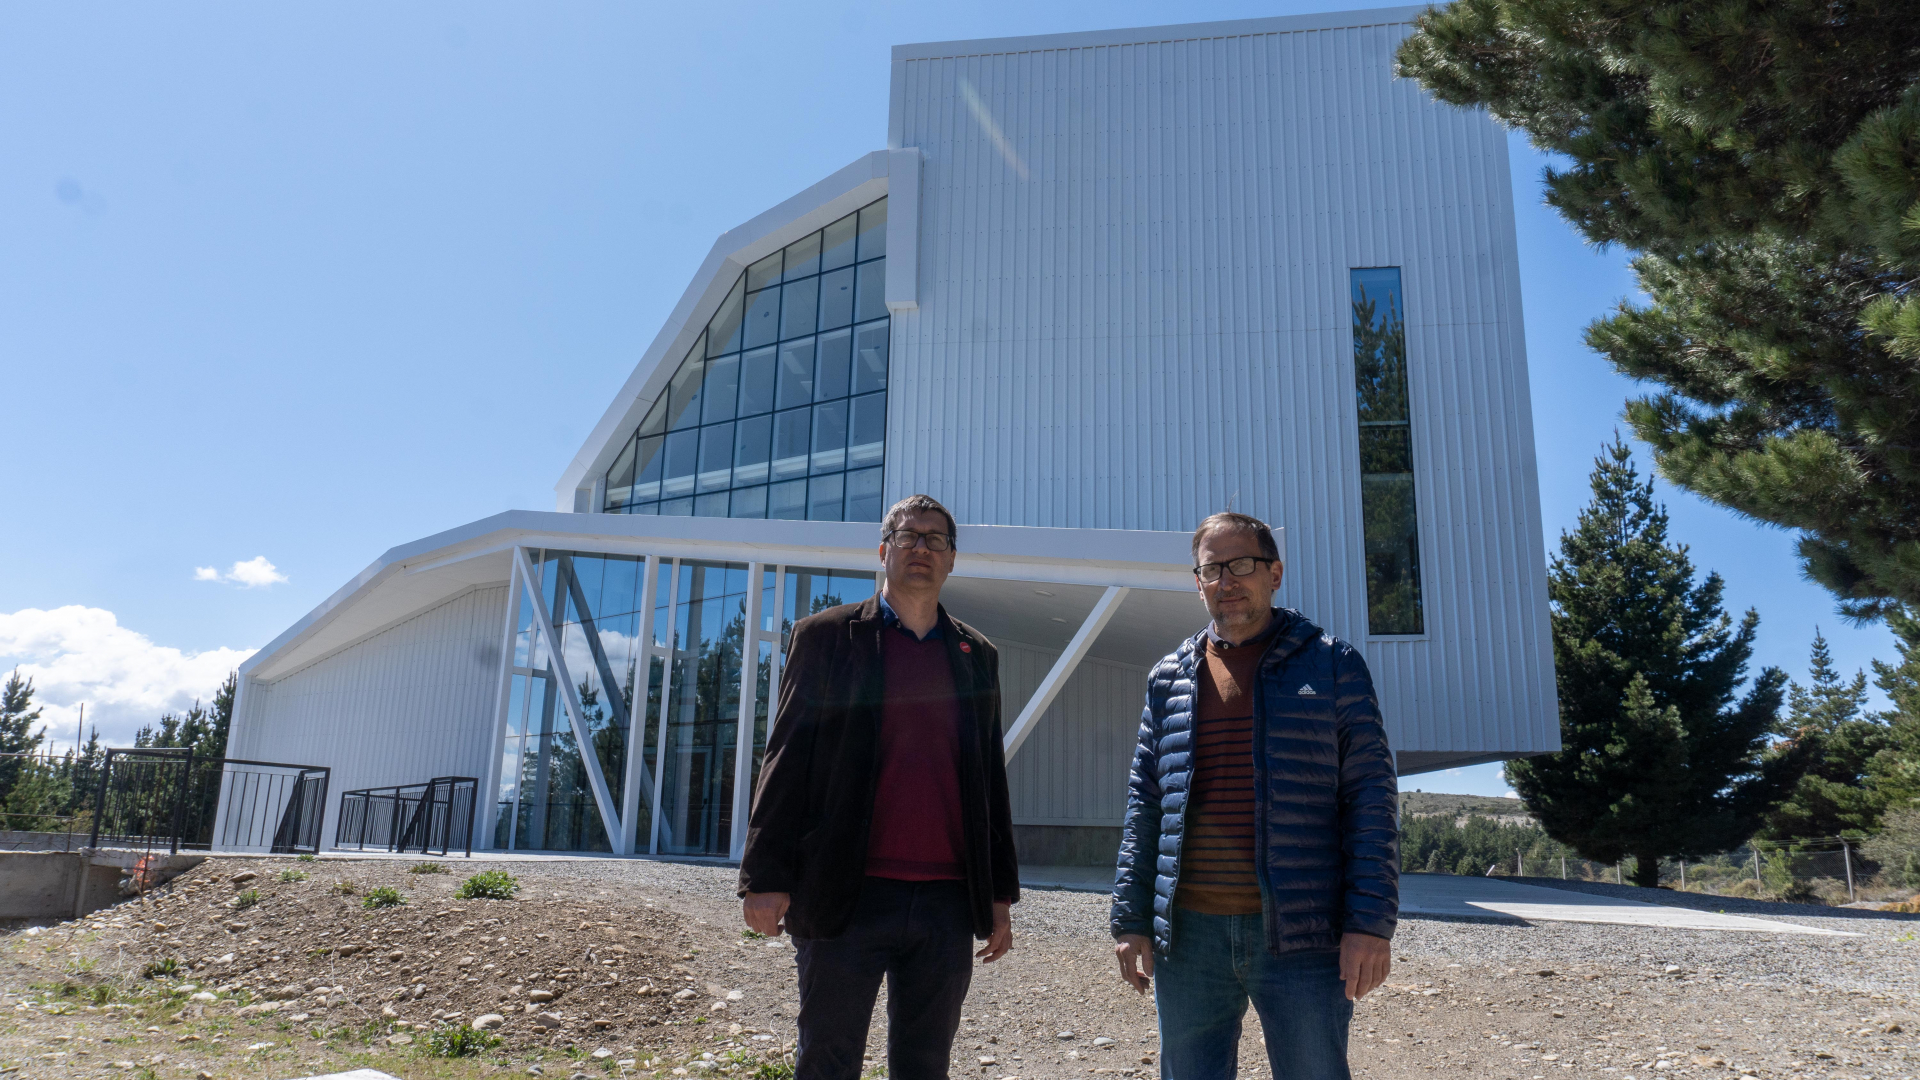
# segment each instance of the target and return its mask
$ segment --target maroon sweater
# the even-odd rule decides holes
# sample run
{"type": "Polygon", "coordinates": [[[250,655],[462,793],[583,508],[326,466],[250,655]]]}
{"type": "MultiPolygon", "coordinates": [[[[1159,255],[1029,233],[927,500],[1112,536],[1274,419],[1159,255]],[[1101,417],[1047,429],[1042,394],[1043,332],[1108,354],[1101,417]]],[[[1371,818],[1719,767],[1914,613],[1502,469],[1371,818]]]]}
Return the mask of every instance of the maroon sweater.
{"type": "Polygon", "coordinates": [[[880,757],[866,867],[868,876],[910,881],[965,880],[964,843],[958,763],[960,711],[945,642],[937,637],[922,642],[891,628],[881,636],[885,684],[879,747],[880,757]]]}

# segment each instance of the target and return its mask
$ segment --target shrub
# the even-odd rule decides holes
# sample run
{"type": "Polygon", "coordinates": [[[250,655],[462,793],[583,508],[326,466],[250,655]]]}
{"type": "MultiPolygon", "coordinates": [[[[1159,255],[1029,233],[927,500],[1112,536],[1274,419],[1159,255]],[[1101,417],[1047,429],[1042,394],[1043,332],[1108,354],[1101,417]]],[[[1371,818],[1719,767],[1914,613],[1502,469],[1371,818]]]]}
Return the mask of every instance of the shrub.
{"type": "Polygon", "coordinates": [[[334,894],[344,896],[357,894],[358,888],[352,881],[345,879],[337,880],[328,890],[334,894]]]}
{"type": "Polygon", "coordinates": [[[262,900],[258,889],[251,888],[235,895],[231,902],[231,906],[237,910],[244,910],[256,905],[262,900]]]}
{"type": "Polygon", "coordinates": [[[144,978],[149,979],[175,976],[180,970],[181,966],[178,960],[171,957],[167,957],[160,960],[148,963],[144,968],[142,973],[144,978]]]}
{"type": "Polygon", "coordinates": [[[299,882],[308,880],[309,874],[303,871],[291,868],[282,871],[279,875],[279,880],[283,882],[299,882]]]}
{"type": "Polygon", "coordinates": [[[400,905],[407,902],[405,897],[396,889],[390,886],[380,886],[368,891],[363,900],[363,907],[370,909],[378,909],[400,905]]]}
{"type": "Polygon", "coordinates": [[[443,865],[432,861],[424,861],[415,864],[409,868],[409,873],[430,875],[435,874],[446,874],[450,872],[443,865]]]}
{"type": "Polygon", "coordinates": [[[457,899],[487,899],[508,900],[520,888],[516,878],[504,871],[491,870],[478,873],[467,879],[455,893],[457,899]]]}
{"type": "Polygon", "coordinates": [[[428,1037],[428,1052],[431,1056],[448,1058],[474,1056],[500,1045],[503,1040],[490,1032],[477,1030],[465,1025],[435,1029],[428,1037]]]}

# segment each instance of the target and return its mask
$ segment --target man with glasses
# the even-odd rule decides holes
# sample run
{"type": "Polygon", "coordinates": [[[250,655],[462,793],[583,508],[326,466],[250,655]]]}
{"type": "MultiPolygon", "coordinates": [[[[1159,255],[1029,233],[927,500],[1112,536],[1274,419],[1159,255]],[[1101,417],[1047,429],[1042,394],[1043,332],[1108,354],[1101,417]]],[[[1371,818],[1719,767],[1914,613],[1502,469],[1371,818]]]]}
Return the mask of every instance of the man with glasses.
{"type": "Polygon", "coordinates": [[[1368,669],[1358,652],[1293,610],[1271,606],[1285,570],[1269,527],[1244,513],[1220,513],[1204,519],[1193,536],[1196,584],[1213,622],[1153,668],[1133,767],[1110,918],[1122,978],[1138,991],[1154,988],[1159,1019],[1162,1076],[1188,1080],[1223,1080],[1235,1076],[1241,1025],[1249,1000],[1259,1014],[1274,1080],[1345,1080],[1351,1003],[1385,981],[1397,915],[1396,776],[1368,669]]]}
{"type": "Polygon", "coordinates": [[[955,562],[957,530],[949,511],[929,496],[914,495],[895,503],[882,522],[883,587],[865,603],[835,607],[803,619],[793,629],[738,880],[747,926],[772,938],[785,930],[796,940],[800,1002],[796,1080],[857,1080],[882,976],[888,984],[888,1075],[895,1080],[945,1078],[975,955],[990,963],[1011,949],[1010,906],[1019,895],[1002,739],[997,651],[985,637],[946,614],[938,595],[955,562]]]}

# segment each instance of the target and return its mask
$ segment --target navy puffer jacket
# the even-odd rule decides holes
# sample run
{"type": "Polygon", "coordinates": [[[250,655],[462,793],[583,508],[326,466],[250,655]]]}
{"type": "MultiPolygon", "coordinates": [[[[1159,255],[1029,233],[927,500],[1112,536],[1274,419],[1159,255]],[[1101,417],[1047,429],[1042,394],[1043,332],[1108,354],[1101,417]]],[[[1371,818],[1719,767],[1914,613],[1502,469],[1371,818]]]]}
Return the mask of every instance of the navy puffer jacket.
{"type": "MultiPolygon", "coordinates": [[[[1277,609],[1278,626],[1260,663],[1254,686],[1254,749],[1258,874],[1267,947],[1275,953],[1336,946],[1346,930],[1390,939],[1397,923],[1398,890],[1397,781],[1369,671],[1358,652],[1291,609],[1277,609]]],[[[1158,954],[1171,954],[1170,914],[1180,871],[1185,807],[1192,777],[1196,669],[1207,637],[1203,630],[1152,669],[1133,767],[1111,912],[1111,933],[1149,935],[1158,954]]]]}

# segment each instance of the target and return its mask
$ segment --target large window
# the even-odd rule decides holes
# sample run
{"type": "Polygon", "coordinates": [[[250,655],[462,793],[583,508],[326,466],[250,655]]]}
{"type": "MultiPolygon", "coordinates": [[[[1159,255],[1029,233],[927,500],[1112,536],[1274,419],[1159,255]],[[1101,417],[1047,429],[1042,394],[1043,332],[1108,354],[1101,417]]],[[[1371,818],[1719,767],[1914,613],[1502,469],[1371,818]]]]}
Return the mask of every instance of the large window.
{"type": "Polygon", "coordinates": [[[1370,635],[1417,635],[1423,633],[1413,452],[1411,434],[1404,307],[1399,267],[1353,269],[1351,273],[1351,305],[1358,408],[1365,560],[1370,635]]]}
{"type": "Polygon", "coordinates": [[[606,511],[616,513],[861,521],[880,521],[890,323],[884,301],[886,200],[882,199],[751,265],[738,280],[606,476],[606,511]]]}

